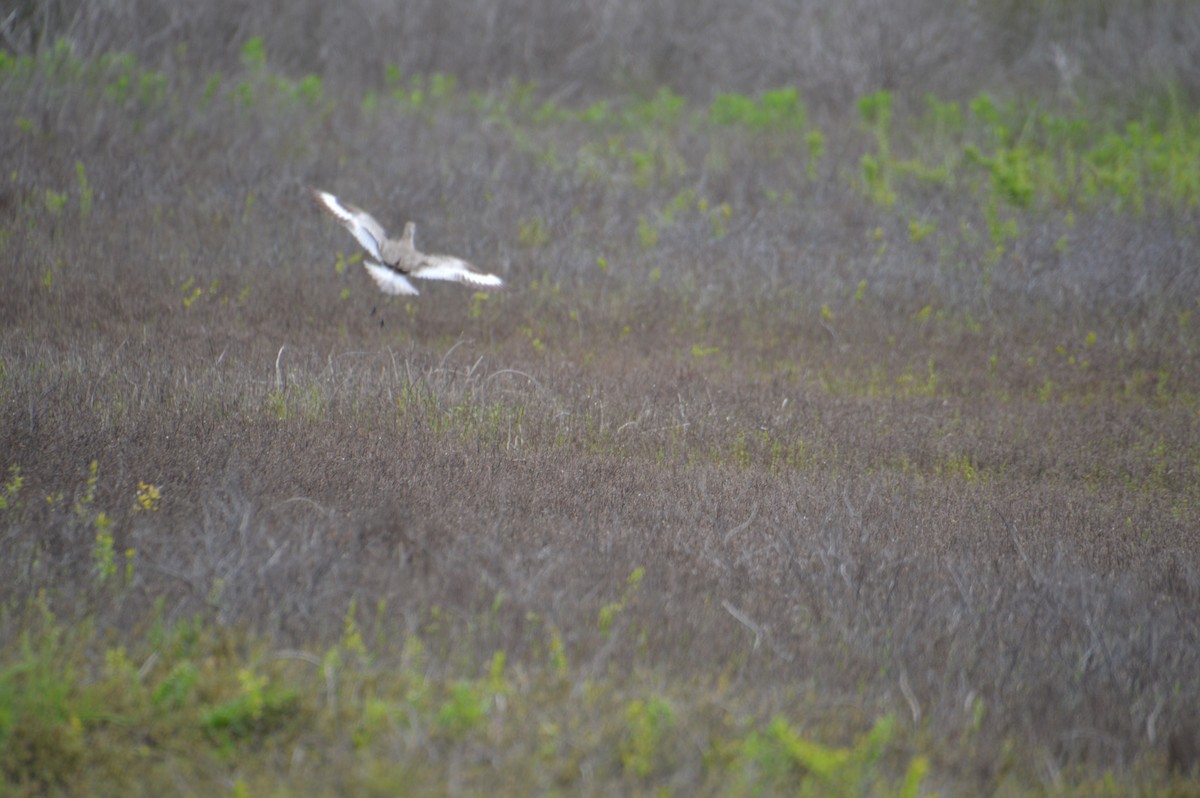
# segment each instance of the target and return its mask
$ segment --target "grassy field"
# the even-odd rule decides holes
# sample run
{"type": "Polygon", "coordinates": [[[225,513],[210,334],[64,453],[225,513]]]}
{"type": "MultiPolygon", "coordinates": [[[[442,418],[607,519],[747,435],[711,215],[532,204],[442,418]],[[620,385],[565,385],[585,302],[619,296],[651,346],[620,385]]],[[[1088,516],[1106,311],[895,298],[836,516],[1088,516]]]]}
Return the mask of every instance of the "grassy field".
{"type": "Polygon", "coordinates": [[[5,23],[0,86],[0,795],[1200,795],[1200,87],[1194,69],[1200,10],[1180,3],[850,3],[829,14],[778,0],[737,15],[720,3],[429,3],[407,9],[351,2],[339,16],[307,1],[270,16],[257,5],[186,9],[143,0],[23,3],[5,23]],[[423,282],[419,298],[386,298],[373,287],[352,239],[309,201],[308,185],[366,207],[394,231],[415,220],[422,249],[460,254],[509,282],[503,294],[423,282]]]}

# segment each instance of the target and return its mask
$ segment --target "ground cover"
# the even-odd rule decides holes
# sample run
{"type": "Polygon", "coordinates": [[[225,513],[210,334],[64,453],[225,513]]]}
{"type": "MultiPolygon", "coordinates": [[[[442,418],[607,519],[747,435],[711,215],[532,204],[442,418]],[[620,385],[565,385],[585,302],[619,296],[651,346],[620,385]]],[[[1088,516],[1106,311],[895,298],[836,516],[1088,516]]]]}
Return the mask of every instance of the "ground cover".
{"type": "Polygon", "coordinates": [[[1186,84],[1148,81],[1139,97],[1101,102],[1109,86],[1083,76],[1041,93],[895,86],[810,104],[803,87],[554,91],[519,76],[491,82],[389,63],[365,82],[276,63],[269,32],[239,38],[232,59],[200,65],[184,44],[157,60],[116,48],[90,53],[68,39],[0,54],[0,260],[0,467],[6,468],[0,496],[0,769],[6,794],[265,793],[1095,794],[1195,795],[1200,727],[1200,398],[1196,205],[1200,198],[1200,113],[1186,84]],[[414,218],[427,249],[461,252],[511,283],[497,296],[434,285],[412,300],[377,295],[350,240],[308,203],[305,186],[329,188],[393,225],[414,218]]]}

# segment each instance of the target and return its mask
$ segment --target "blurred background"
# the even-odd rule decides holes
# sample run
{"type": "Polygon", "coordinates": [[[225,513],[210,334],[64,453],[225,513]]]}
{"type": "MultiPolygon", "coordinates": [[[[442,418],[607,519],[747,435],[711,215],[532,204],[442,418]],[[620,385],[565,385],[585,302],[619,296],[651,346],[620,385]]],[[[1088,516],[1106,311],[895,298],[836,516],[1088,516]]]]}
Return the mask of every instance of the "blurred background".
{"type": "Polygon", "coordinates": [[[546,95],[565,101],[583,101],[616,93],[651,92],[664,85],[692,99],[707,100],[717,91],[753,92],[783,85],[796,85],[815,109],[835,111],[852,98],[881,88],[904,95],[929,93],[960,101],[982,90],[1030,95],[1049,101],[1086,85],[1122,100],[1134,99],[1142,86],[1173,82],[1193,95],[1200,86],[1200,11],[1187,0],[975,0],[724,1],[720,0],[582,0],[565,4],[551,0],[351,0],[335,5],[311,0],[185,4],[158,0],[8,0],[3,20],[4,44],[15,52],[29,52],[65,36],[85,55],[121,50],[155,65],[181,58],[198,71],[236,67],[243,41],[251,35],[263,36],[275,68],[297,75],[316,73],[335,83],[360,86],[379,80],[385,62],[397,65],[405,74],[446,72],[475,89],[498,89],[510,80],[534,81],[546,95]]]}

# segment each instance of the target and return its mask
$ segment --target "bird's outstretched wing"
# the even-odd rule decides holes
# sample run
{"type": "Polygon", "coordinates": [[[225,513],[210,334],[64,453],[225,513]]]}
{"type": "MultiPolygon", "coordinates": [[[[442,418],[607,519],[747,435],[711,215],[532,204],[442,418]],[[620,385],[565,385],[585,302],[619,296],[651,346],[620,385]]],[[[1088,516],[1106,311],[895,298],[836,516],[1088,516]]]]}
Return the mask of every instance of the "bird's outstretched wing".
{"type": "Polygon", "coordinates": [[[316,189],[310,189],[314,200],[326,211],[339,221],[350,232],[369,254],[382,261],[381,247],[386,239],[386,231],[370,214],[352,205],[342,203],[337,197],[327,192],[316,189]]]}
{"type": "Polygon", "coordinates": [[[417,295],[420,293],[405,276],[391,268],[368,260],[364,260],[364,265],[368,272],[383,292],[390,295],[417,295]]]}
{"type": "Polygon", "coordinates": [[[504,281],[498,276],[482,272],[472,265],[460,259],[448,256],[426,256],[426,264],[412,270],[411,276],[422,279],[441,280],[458,282],[471,287],[483,290],[498,290],[504,288],[504,281]]]}

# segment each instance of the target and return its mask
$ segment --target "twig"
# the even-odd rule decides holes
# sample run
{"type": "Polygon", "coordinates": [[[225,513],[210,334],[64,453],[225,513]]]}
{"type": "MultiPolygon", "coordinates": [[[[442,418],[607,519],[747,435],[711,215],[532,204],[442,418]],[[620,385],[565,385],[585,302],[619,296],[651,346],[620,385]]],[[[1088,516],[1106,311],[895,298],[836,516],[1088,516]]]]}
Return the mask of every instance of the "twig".
{"type": "Polygon", "coordinates": [[[899,679],[899,685],[901,692],[908,703],[913,719],[914,725],[919,725],[920,720],[922,713],[921,708],[917,699],[909,684],[905,669],[901,668],[899,679]]]}
{"type": "Polygon", "coordinates": [[[761,627],[742,612],[731,604],[728,600],[722,599],[721,604],[724,609],[736,620],[743,625],[754,634],[753,650],[757,650],[760,644],[762,636],[762,632],[761,627]]]}
{"type": "Polygon", "coordinates": [[[469,342],[468,339],[459,339],[443,356],[439,364],[438,371],[443,370],[446,361],[455,350],[461,345],[469,342]]]}
{"type": "Polygon", "coordinates": [[[1030,560],[1026,554],[1013,526],[999,509],[993,509],[1004,523],[1016,550],[1035,586],[1042,587],[1042,580],[1034,569],[1030,560]]]}
{"type": "Polygon", "coordinates": [[[304,502],[313,506],[327,517],[332,517],[335,513],[317,502],[309,498],[302,496],[295,496],[290,498],[282,500],[274,504],[270,508],[271,512],[284,505],[293,502],[304,502]]]}
{"type": "Polygon", "coordinates": [[[755,520],[759,504],[755,502],[751,510],[749,517],[743,522],[726,532],[722,539],[722,545],[728,545],[731,539],[744,530],[755,520]]]}
{"type": "Polygon", "coordinates": [[[327,701],[332,711],[336,714],[336,683],[334,670],[332,666],[324,662],[317,656],[307,651],[292,649],[281,649],[269,655],[273,659],[292,659],[306,662],[322,670],[326,681],[327,701]]]}
{"type": "Polygon", "coordinates": [[[321,659],[315,655],[307,651],[291,649],[283,649],[271,653],[271,659],[292,659],[307,662],[319,668],[323,667],[323,663],[321,659]]]}
{"type": "Polygon", "coordinates": [[[19,52],[20,49],[17,42],[11,36],[9,30],[17,15],[19,9],[14,9],[0,24],[0,32],[10,47],[15,52],[19,52]]]}
{"type": "Polygon", "coordinates": [[[504,374],[515,374],[524,377],[534,384],[541,392],[545,390],[541,384],[534,378],[530,375],[522,371],[516,369],[506,368],[494,372],[483,380],[485,384],[495,377],[504,374]]]}
{"type": "Polygon", "coordinates": [[[275,387],[277,393],[282,392],[283,382],[281,367],[281,358],[285,348],[285,344],[280,346],[275,363],[275,387]]]}
{"type": "Polygon", "coordinates": [[[160,653],[154,650],[138,670],[137,673],[137,677],[139,681],[143,680],[158,662],[160,658],[160,653]]]}

